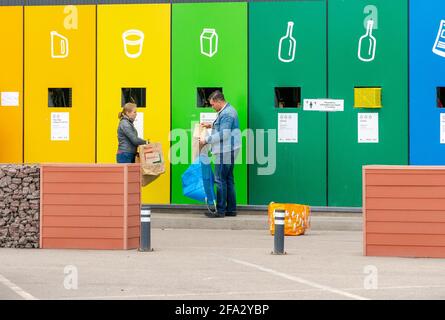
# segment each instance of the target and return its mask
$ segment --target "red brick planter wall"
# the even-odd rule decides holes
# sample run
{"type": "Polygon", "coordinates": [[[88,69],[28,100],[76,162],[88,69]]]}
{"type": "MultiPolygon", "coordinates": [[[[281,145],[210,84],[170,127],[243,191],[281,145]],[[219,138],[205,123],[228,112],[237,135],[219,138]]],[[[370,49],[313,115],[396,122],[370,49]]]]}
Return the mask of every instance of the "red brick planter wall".
{"type": "Polygon", "coordinates": [[[132,249],[139,248],[141,193],[141,173],[139,164],[112,164],[108,165],[94,164],[41,164],[41,185],[40,248],[102,249],[132,249]]]}
{"type": "Polygon", "coordinates": [[[363,207],[364,229],[364,255],[371,256],[431,257],[445,258],[445,167],[409,166],[364,166],[363,171],[363,207]]]}

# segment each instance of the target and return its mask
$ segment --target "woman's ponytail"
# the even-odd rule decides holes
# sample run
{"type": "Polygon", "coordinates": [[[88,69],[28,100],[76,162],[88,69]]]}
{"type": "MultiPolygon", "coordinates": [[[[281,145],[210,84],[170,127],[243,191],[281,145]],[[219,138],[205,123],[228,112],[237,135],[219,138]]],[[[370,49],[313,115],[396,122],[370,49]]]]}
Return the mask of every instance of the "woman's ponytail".
{"type": "Polygon", "coordinates": [[[124,116],[127,113],[131,111],[135,108],[137,108],[137,105],[133,103],[126,103],[123,107],[122,111],[118,113],[118,117],[120,121],[124,116]]]}

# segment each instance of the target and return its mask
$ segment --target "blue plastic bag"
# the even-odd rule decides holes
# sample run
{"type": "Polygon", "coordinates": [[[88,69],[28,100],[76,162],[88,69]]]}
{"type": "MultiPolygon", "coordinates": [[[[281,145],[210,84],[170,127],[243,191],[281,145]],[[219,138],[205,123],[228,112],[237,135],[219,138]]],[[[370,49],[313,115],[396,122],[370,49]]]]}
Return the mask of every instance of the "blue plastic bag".
{"type": "Polygon", "coordinates": [[[201,202],[205,202],[208,206],[211,205],[216,206],[216,199],[214,189],[214,177],[210,162],[208,157],[204,155],[200,155],[195,161],[182,175],[182,184],[184,197],[185,196],[201,202]]]}

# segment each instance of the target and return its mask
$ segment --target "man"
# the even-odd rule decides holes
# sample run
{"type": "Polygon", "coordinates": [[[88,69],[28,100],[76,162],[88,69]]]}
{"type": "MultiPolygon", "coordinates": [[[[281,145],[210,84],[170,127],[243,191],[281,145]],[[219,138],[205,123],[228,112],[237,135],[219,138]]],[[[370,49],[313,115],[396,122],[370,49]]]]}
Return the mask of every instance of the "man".
{"type": "Polygon", "coordinates": [[[226,102],[223,94],[219,91],[215,91],[209,97],[210,104],[217,113],[217,117],[213,124],[200,124],[207,128],[212,128],[212,134],[206,137],[204,141],[200,139],[200,146],[202,147],[206,144],[210,144],[212,152],[215,158],[215,181],[217,188],[217,212],[214,214],[210,213],[206,213],[207,217],[215,218],[227,216],[236,216],[236,196],[234,178],[234,166],[235,160],[241,146],[241,137],[237,112],[230,104],[226,102]]]}

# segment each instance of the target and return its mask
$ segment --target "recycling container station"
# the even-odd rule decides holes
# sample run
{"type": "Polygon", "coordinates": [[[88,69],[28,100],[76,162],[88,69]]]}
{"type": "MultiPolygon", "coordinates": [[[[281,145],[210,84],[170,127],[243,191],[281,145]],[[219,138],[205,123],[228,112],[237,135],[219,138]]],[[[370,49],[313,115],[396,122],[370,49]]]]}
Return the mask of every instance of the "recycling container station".
{"type": "MultiPolygon", "coordinates": [[[[172,131],[171,140],[172,148],[171,152],[172,168],[172,204],[190,204],[195,202],[183,196],[182,192],[181,175],[191,163],[191,138],[193,126],[209,113],[216,113],[204,102],[207,94],[217,88],[221,89],[227,101],[233,105],[238,113],[241,131],[247,128],[247,3],[233,3],[220,2],[216,3],[172,3],[172,131]]],[[[235,181],[237,200],[237,204],[247,204],[247,166],[245,160],[235,165],[235,181]]],[[[246,150],[245,138],[243,140],[243,150],[246,150]]],[[[245,152],[237,157],[245,159],[245,152]]]]}
{"type": "Polygon", "coordinates": [[[408,165],[408,2],[404,0],[396,0],[392,1],[378,0],[372,2],[361,0],[330,0],[328,10],[328,95],[331,99],[344,99],[344,111],[328,113],[328,206],[341,207],[362,207],[362,166],[367,164],[408,165]]]}
{"type": "Polygon", "coordinates": [[[116,163],[118,115],[126,102],[135,102],[138,107],[138,114],[135,123],[140,138],[148,139],[152,142],[161,142],[165,160],[166,172],[153,182],[142,189],[142,202],[148,203],[166,204],[170,202],[170,166],[168,161],[170,122],[170,3],[153,3],[149,4],[128,4],[98,5],[98,84],[97,93],[98,97],[97,106],[97,163],[116,163]]]}
{"type": "MultiPolygon", "coordinates": [[[[24,161],[28,163],[49,162],[72,162],[95,163],[96,101],[96,5],[33,5],[24,7],[25,42],[25,89],[24,140],[24,161]]],[[[55,0],[47,3],[57,3],[55,0]]],[[[40,4],[47,1],[39,1],[40,4]]]]}

